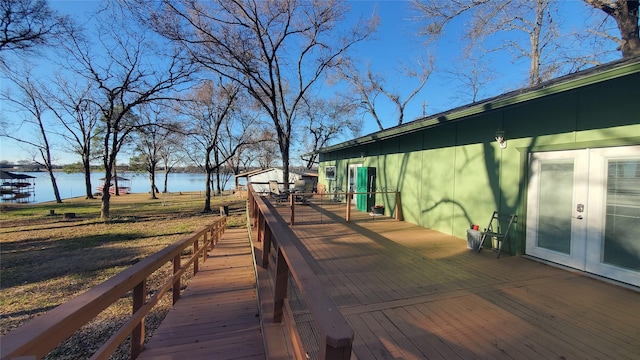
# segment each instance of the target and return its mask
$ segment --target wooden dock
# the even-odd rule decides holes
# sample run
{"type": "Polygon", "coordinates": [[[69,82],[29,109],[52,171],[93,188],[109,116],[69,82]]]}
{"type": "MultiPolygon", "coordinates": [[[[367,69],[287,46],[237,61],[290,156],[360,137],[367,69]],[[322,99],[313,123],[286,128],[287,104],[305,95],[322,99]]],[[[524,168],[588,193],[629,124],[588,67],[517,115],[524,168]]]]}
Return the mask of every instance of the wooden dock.
{"type": "Polygon", "coordinates": [[[194,276],[181,297],[155,332],[138,359],[144,360],[149,359],[266,359],[259,314],[256,280],[251,248],[247,228],[227,229],[217,246],[209,254],[208,260],[200,266],[199,272],[194,276]]]}

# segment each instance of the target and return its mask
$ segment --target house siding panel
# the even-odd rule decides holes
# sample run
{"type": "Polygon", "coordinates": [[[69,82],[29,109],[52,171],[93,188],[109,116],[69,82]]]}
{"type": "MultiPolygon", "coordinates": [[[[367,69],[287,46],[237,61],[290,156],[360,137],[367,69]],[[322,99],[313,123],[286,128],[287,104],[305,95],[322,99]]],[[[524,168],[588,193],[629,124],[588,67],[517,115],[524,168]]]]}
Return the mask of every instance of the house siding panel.
{"type": "MultiPolygon", "coordinates": [[[[420,212],[420,221],[416,223],[422,226],[427,227],[446,233],[450,233],[452,228],[452,217],[454,206],[454,187],[455,171],[453,166],[456,156],[456,151],[454,147],[446,147],[422,152],[422,180],[420,181],[422,189],[419,212],[420,212]]],[[[404,205],[404,198],[408,196],[403,192],[403,203],[404,205]]],[[[405,210],[403,206],[403,214],[405,210]]]]}

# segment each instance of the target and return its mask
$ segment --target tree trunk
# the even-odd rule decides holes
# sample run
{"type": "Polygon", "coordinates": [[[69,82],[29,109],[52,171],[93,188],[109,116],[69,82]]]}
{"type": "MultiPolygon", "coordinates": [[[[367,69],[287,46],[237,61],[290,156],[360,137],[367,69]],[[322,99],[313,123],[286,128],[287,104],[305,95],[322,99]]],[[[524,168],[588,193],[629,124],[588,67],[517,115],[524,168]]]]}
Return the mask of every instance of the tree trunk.
{"type": "Polygon", "coordinates": [[[109,188],[106,184],[104,189],[103,189],[103,193],[101,205],[101,219],[103,220],[107,220],[110,216],[110,197],[109,188]],[[104,191],[105,189],[106,191],[105,193],[104,191]]]}
{"type": "Polygon", "coordinates": [[[101,212],[100,219],[103,220],[107,220],[110,216],[110,194],[109,190],[112,177],[111,174],[111,167],[107,167],[109,168],[105,168],[105,178],[102,190],[101,208],[101,212]]]}
{"type": "Polygon", "coordinates": [[[211,180],[212,170],[208,165],[204,168],[206,168],[206,178],[205,199],[205,205],[203,211],[204,212],[211,212],[211,192],[212,182],[211,180]]]}
{"type": "Polygon", "coordinates": [[[222,194],[222,188],[220,172],[220,167],[218,166],[216,170],[216,191],[219,196],[222,194]]]}
{"type": "Polygon", "coordinates": [[[530,37],[531,48],[530,57],[529,87],[538,84],[542,81],[540,74],[540,37],[544,18],[546,1],[542,0],[538,0],[536,11],[536,20],[535,22],[536,26],[532,30],[530,37]]]}
{"type": "Polygon", "coordinates": [[[168,179],[169,171],[167,166],[165,165],[164,177],[163,186],[163,193],[168,193],[168,179]]]}
{"type": "Polygon", "coordinates": [[[622,53],[623,58],[626,58],[640,55],[640,35],[638,23],[639,17],[639,1],[617,0],[614,4],[601,0],[584,0],[587,4],[604,12],[608,15],[614,18],[621,35],[621,37],[619,49],[622,53]]]}
{"type": "Polygon", "coordinates": [[[152,166],[149,171],[149,177],[151,188],[151,193],[150,191],[151,197],[151,199],[158,199],[156,195],[156,190],[157,188],[155,184],[155,166],[152,166]]]}
{"type": "Polygon", "coordinates": [[[114,160],[113,171],[114,189],[114,194],[115,196],[119,196],[119,188],[118,179],[117,166],[115,161],[114,160]]]}
{"type": "Polygon", "coordinates": [[[62,201],[57,184],[57,182],[55,176],[51,167],[47,167],[48,172],[50,177],[54,193],[56,199],[56,203],[62,203],[62,201]]]}
{"type": "Polygon", "coordinates": [[[83,164],[85,183],[86,199],[94,199],[93,194],[91,180],[91,173],[90,162],[88,156],[83,156],[83,161],[82,159],[83,164]]]}
{"type": "Polygon", "coordinates": [[[620,48],[623,58],[626,58],[640,55],[640,35],[638,22],[639,1],[629,1],[619,0],[617,8],[618,14],[615,18],[621,34],[621,38],[622,42],[620,48]]]}
{"type": "Polygon", "coordinates": [[[283,167],[283,177],[284,189],[287,190],[289,189],[289,161],[290,163],[289,155],[289,151],[290,145],[288,140],[287,138],[281,146],[281,151],[283,167]]]}
{"type": "Polygon", "coordinates": [[[218,150],[216,148],[214,156],[216,166],[215,170],[216,178],[216,193],[217,195],[221,195],[221,191],[220,172],[220,167],[221,169],[220,163],[218,150]]]}

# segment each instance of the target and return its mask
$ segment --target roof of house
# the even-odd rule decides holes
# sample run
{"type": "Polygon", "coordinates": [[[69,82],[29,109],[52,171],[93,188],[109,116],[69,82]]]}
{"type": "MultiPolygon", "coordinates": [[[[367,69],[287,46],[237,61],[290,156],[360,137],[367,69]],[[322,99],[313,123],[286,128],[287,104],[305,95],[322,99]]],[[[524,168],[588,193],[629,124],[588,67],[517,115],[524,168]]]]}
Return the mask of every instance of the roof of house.
{"type": "Polygon", "coordinates": [[[255,170],[251,170],[239,173],[234,176],[236,177],[247,177],[256,174],[264,172],[271,169],[253,169],[255,170]]]}
{"type": "Polygon", "coordinates": [[[589,69],[560,77],[529,87],[513,91],[474,103],[469,104],[436,114],[421,118],[413,121],[338,144],[319,149],[317,153],[325,153],[337,150],[365,144],[437,126],[491,110],[499,109],[551,95],[575,89],[619,77],[640,72],[640,56],[637,56],[593,67],[589,69]]]}

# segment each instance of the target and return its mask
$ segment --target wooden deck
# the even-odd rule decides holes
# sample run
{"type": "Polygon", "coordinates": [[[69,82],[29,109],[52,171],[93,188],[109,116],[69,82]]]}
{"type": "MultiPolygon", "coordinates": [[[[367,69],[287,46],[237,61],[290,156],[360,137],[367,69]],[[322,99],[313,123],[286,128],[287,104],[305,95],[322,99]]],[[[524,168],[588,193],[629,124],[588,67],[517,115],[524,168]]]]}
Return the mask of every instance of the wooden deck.
{"type": "MultiPolygon", "coordinates": [[[[477,253],[466,248],[466,241],[414,225],[385,218],[374,220],[364,213],[352,212],[354,219],[349,225],[342,222],[345,206],[324,204],[321,218],[318,206],[297,206],[294,231],[302,240],[301,249],[330,294],[355,330],[354,358],[369,359],[640,359],[640,293],[632,290],[525,258],[504,255],[498,260],[490,250],[477,253]]],[[[288,206],[276,206],[284,219],[290,219],[288,206]]],[[[301,310],[298,323],[303,328],[308,327],[307,318],[301,310]]]]}
{"type": "MultiPolygon", "coordinates": [[[[325,203],[325,205],[296,206],[296,225],[290,228],[302,239],[300,249],[355,331],[352,359],[640,359],[640,292],[520,257],[503,256],[498,260],[492,252],[477,253],[466,249],[466,241],[424,228],[386,218],[373,219],[354,210],[352,223],[343,223],[345,205],[325,203]]],[[[236,359],[266,358],[263,348],[254,276],[246,230],[228,230],[215,250],[146,347],[141,359],[195,359],[199,358],[236,359]]],[[[313,332],[313,325],[293,293],[289,295],[302,336],[313,332]]],[[[290,215],[288,206],[276,205],[279,212],[287,221],[290,215]]]]}
{"type": "Polygon", "coordinates": [[[228,229],[205,263],[201,265],[198,273],[194,276],[181,297],[149,341],[138,359],[190,359],[266,359],[260,323],[254,266],[247,229],[228,229]]]}

